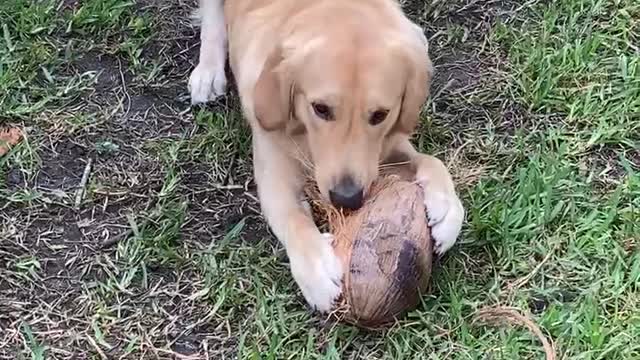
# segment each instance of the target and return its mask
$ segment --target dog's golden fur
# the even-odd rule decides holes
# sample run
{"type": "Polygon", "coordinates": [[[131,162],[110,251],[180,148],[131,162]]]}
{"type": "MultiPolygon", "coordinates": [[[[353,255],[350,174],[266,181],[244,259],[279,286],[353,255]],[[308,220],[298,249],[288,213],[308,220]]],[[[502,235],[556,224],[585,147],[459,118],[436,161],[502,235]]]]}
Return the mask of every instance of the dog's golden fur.
{"type": "MultiPolygon", "coordinates": [[[[365,191],[378,175],[379,165],[390,158],[403,157],[412,163],[416,171],[416,180],[424,186],[426,203],[438,253],[443,253],[453,245],[459,233],[464,213],[448,171],[437,158],[417,152],[409,141],[418,121],[421,108],[427,99],[432,67],[427,51],[427,42],[420,28],[407,19],[396,2],[391,0],[228,0],[223,4],[230,63],[238,87],[244,114],[252,128],[255,178],[263,212],[271,228],[287,250],[293,275],[308,302],[317,309],[327,311],[340,292],[341,267],[332,250],[330,236],[319,232],[301,198],[303,184],[308,175],[314,177],[323,196],[329,200],[331,192],[345,176],[365,191]]],[[[189,83],[206,85],[191,89],[193,98],[207,96],[206,80],[199,73],[217,73],[211,66],[206,67],[206,54],[201,53],[200,62],[189,83]]],[[[207,28],[203,24],[202,51],[213,44],[205,45],[207,28]]],[[[205,8],[205,2],[218,2],[222,0],[201,0],[201,8],[205,8]]]]}

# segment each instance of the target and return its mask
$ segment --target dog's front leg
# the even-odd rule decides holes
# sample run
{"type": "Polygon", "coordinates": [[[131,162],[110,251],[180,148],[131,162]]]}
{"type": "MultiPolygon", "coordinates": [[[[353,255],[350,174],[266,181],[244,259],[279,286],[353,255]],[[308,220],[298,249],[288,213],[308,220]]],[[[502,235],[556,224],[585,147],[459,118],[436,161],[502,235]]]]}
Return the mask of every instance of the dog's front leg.
{"type": "Polygon", "coordinates": [[[199,16],[201,27],[201,39],[199,60],[198,64],[191,74],[188,85],[191,93],[191,100],[192,104],[204,103],[219,96],[224,95],[227,81],[225,72],[225,68],[227,51],[227,36],[224,17],[223,0],[200,0],[199,16]]]}
{"type": "Polygon", "coordinates": [[[440,160],[432,156],[420,153],[413,146],[407,138],[399,142],[391,152],[408,158],[415,172],[415,179],[423,189],[425,197],[424,201],[429,219],[429,223],[435,243],[435,250],[440,256],[450,249],[456,241],[461,229],[465,213],[462,203],[458,196],[451,176],[448,170],[440,160]]]}
{"type": "Polygon", "coordinates": [[[304,179],[296,160],[278,149],[274,143],[259,134],[254,134],[254,170],[258,193],[263,214],[273,232],[285,248],[289,259],[292,275],[310,306],[322,312],[329,311],[341,291],[341,282],[343,272],[341,262],[334,253],[332,245],[333,239],[331,234],[321,233],[314,223],[302,198],[304,179]]]}

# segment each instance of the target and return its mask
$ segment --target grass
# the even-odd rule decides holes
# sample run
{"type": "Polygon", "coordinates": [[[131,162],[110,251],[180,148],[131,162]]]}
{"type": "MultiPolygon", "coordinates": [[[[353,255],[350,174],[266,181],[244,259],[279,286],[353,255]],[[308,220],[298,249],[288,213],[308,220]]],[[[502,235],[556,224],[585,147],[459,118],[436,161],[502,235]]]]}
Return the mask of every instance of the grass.
{"type": "Polygon", "coordinates": [[[432,288],[418,308],[393,327],[379,332],[366,332],[310,313],[290,276],[284,252],[261,219],[251,176],[249,134],[242,122],[235,95],[209,107],[190,108],[185,82],[197,56],[197,33],[189,24],[190,9],[178,2],[126,1],[11,0],[0,3],[0,123],[23,128],[27,137],[0,160],[0,344],[0,358],[104,358],[381,359],[537,359],[545,357],[540,341],[522,325],[479,321],[479,311],[500,306],[513,308],[529,317],[554,344],[558,359],[640,359],[640,76],[640,6],[634,1],[567,0],[519,3],[491,1],[402,2],[407,12],[426,29],[436,70],[432,94],[416,144],[446,161],[455,177],[469,214],[459,244],[437,265],[432,288]],[[89,158],[93,162],[84,200],[75,207],[75,193],[89,158]]]}

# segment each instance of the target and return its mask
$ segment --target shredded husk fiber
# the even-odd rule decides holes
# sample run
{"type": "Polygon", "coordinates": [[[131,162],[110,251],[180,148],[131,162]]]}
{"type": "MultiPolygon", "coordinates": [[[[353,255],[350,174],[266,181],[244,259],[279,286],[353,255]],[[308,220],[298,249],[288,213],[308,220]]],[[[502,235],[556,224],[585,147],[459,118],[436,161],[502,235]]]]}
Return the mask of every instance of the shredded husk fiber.
{"type": "Polygon", "coordinates": [[[393,174],[388,174],[380,177],[371,187],[366,195],[365,204],[361,209],[354,211],[339,210],[324,200],[313,180],[309,180],[305,188],[306,195],[315,221],[321,229],[334,235],[334,250],[343,263],[345,274],[343,285],[343,295],[336,307],[334,314],[340,319],[367,328],[375,328],[393,320],[403,312],[417,305],[420,291],[425,291],[431,269],[432,247],[421,190],[417,185],[393,174]],[[402,252],[408,247],[409,255],[402,252]]]}

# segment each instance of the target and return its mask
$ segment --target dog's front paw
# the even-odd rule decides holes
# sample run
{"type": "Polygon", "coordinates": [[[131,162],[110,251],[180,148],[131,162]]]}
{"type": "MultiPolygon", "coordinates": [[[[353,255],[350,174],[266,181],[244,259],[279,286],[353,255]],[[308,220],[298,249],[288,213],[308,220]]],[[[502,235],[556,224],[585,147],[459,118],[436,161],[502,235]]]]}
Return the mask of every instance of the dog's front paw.
{"type": "Polygon", "coordinates": [[[199,63],[190,76],[188,85],[191,95],[191,100],[192,104],[206,103],[207,102],[225,94],[227,81],[225,72],[224,63],[212,66],[199,63]]]}
{"type": "Polygon", "coordinates": [[[440,257],[454,245],[461,230],[464,217],[464,209],[462,203],[455,192],[449,192],[436,189],[432,189],[426,184],[419,182],[423,188],[424,192],[424,202],[426,209],[432,236],[435,242],[435,251],[440,257]]]}
{"type": "Polygon", "coordinates": [[[308,240],[306,244],[309,247],[304,252],[292,249],[289,252],[289,256],[292,274],[296,282],[300,288],[306,300],[312,308],[324,313],[330,311],[335,301],[340,295],[342,288],[342,280],[343,272],[342,265],[339,258],[335,254],[332,247],[333,237],[331,234],[319,234],[317,238],[308,240]]]}

